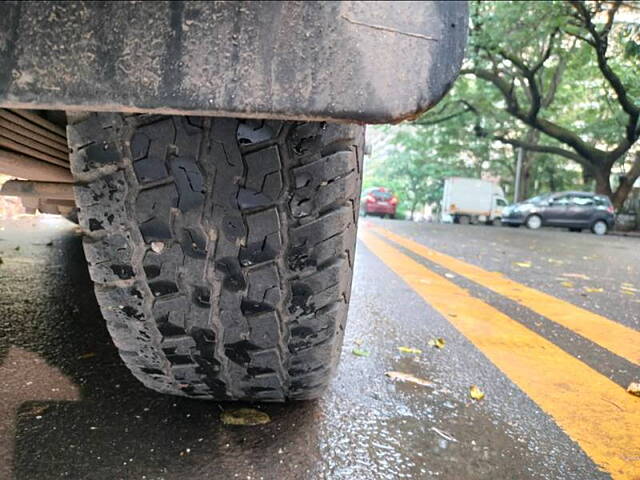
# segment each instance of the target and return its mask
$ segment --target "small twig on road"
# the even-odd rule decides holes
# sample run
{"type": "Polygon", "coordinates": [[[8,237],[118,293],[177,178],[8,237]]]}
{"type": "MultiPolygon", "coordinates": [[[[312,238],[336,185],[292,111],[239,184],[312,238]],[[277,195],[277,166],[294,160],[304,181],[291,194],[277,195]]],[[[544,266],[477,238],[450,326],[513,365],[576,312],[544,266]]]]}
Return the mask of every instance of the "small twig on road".
{"type": "Polygon", "coordinates": [[[622,408],[613,402],[605,398],[602,399],[606,401],[606,402],[611,404],[617,408],[618,410],[623,411],[624,411],[623,408],[622,408]]]}
{"type": "Polygon", "coordinates": [[[453,442],[457,442],[457,440],[449,434],[435,427],[431,427],[431,431],[432,430],[443,438],[449,441],[453,442]]]}

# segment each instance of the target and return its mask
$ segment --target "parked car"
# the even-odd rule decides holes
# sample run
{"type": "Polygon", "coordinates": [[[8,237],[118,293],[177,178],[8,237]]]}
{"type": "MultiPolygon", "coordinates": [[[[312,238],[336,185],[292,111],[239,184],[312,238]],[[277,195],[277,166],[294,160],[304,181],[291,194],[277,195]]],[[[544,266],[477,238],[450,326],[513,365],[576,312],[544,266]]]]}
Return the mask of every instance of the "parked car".
{"type": "Polygon", "coordinates": [[[543,226],[565,227],[572,231],[580,231],[584,229],[589,229],[597,235],[605,235],[614,225],[615,220],[613,206],[607,196],[584,192],[561,192],[537,196],[527,200],[506,207],[502,213],[502,220],[503,224],[517,227],[524,224],[531,229],[537,229],[543,226]]]}
{"type": "Polygon", "coordinates": [[[361,212],[364,216],[369,215],[377,215],[381,217],[395,218],[397,208],[398,200],[391,190],[384,187],[373,187],[364,191],[364,197],[361,203],[361,212]]]}
{"type": "Polygon", "coordinates": [[[489,225],[500,222],[503,208],[507,206],[503,190],[497,183],[486,180],[473,178],[451,177],[445,180],[442,203],[442,218],[449,215],[454,223],[466,224],[483,222],[489,225]]]}

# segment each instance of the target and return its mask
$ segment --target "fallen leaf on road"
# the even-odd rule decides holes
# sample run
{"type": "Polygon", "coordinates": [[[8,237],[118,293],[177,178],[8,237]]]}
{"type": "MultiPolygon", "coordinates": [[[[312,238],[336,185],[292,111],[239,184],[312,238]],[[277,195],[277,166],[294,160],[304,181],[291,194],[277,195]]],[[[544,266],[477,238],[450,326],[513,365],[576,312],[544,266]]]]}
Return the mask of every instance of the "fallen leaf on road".
{"type": "Polygon", "coordinates": [[[16,246],[14,250],[17,251],[21,250],[20,249],[20,246],[16,246]]]}
{"type": "Polygon", "coordinates": [[[223,424],[228,425],[252,426],[265,424],[269,423],[271,420],[270,416],[266,413],[252,408],[239,408],[237,409],[233,409],[222,412],[220,417],[223,424]]]}
{"type": "Polygon", "coordinates": [[[29,415],[34,416],[38,416],[43,414],[49,407],[40,405],[36,405],[31,408],[27,410],[20,412],[21,417],[22,416],[27,416],[29,415]]]}
{"type": "Polygon", "coordinates": [[[574,285],[572,282],[568,281],[563,281],[562,280],[561,285],[568,288],[572,288],[574,285]]]}
{"type": "Polygon", "coordinates": [[[622,290],[622,293],[625,294],[632,296],[635,296],[635,293],[631,291],[627,290],[622,290]]]}
{"type": "Polygon", "coordinates": [[[96,356],[96,353],[94,352],[89,352],[78,356],[77,358],[80,359],[86,359],[91,358],[96,356]]]}
{"type": "Polygon", "coordinates": [[[633,287],[623,285],[622,287],[621,285],[621,289],[625,291],[638,292],[640,292],[640,290],[633,287]]]}
{"type": "Polygon", "coordinates": [[[601,288],[585,287],[585,291],[591,293],[599,293],[605,291],[603,290],[605,289],[601,288]]]}
{"type": "Polygon", "coordinates": [[[358,347],[362,345],[363,344],[363,340],[361,339],[356,339],[354,342],[358,347]]]}
{"type": "Polygon", "coordinates": [[[590,280],[590,277],[586,275],[582,274],[574,273],[565,273],[561,274],[563,277],[574,278],[585,280],[590,280]]]}
{"type": "Polygon", "coordinates": [[[450,273],[446,273],[443,275],[447,278],[451,279],[455,278],[455,275],[450,273]]]}
{"type": "Polygon", "coordinates": [[[352,350],[352,352],[353,354],[360,357],[368,357],[370,354],[370,352],[366,350],[358,348],[356,348],[352,350]]]}
{"type": "Polygon", "coordinates": [[[384,374],[393,380],[397,380],[401,381],[408,382],[423,386],[432,386],[433,383],[425,379],[420,378],[415,376],[411,374],[395,371],[389,371],[384,374]]]}
{"type": "Polygon", "coordinates": [[[530,268],[532,264],[530,264],[532,263],[528,261],[526,262],[515,262],[515,265],[522,268],[530,268]]]}
{"type": "Polygon", "coordinates": [[[428,345],[436,348],[440,349],[444,348],[445,344],[445,340],[442,338],[435,338],[437,339],[433,339],[429,340],[428,345]]]}
{"type": "Polygon", "coordinates": [[[483,399],[485,395],[476,385],[472,385],[470,388],[470,395],[472,399],[477,400],[481,400],[483,399]]]}
{"type": "Polygon", "coordinates": [[[631,382],[627,388],[627,392],[637,396],[640,396],[640,383],[638,382],[631,382]]]}
{"type": "Polygon", "coordinates": [[[398,346],[398,350],[403,353],[416,354],[421,354],[422,352],[422,350],[416,348],[403,346],[400,346],[399,348],[398,346]]]}

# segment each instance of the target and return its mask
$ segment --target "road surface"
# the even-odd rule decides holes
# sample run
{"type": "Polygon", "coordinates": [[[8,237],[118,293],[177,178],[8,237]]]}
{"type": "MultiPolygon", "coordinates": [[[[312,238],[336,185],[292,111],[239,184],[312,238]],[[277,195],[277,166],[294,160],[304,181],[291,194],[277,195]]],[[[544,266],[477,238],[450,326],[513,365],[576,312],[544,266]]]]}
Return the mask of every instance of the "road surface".
{"type": "Polygon", "coordinates": [[[552,231],[538,231],[480,226],[437,225],[363,219],[361,223],[351,307],[340,369],[327,394],[318,402],[257,406],[273,418],[270,424],[254,427],[231,427],[220,424],[220,412],[233,406],[164,396],[144,389],[122,365],[101,319],[86,270],[79,234],[70,223],[45,217],[0,222],[0,430],[0,476],[21,479],[325,479],[573,479],[640,478],[640,399],[624,391],[629,382],[640,380],[640,239],[552,231]],[[393,380],[384,375],[392,370],[430,381],[429,387],[393,380]],[[480,401],[469,396],[473,384],[486,395],[480,401]],[[428,343],[439,337],[445,341],[441,350],[428,343]],[[419,348],[420,354],[401,352],[398,347],[419,348]],[[368,356],[355,356],[354,349],[368,351],[368,356]]]}

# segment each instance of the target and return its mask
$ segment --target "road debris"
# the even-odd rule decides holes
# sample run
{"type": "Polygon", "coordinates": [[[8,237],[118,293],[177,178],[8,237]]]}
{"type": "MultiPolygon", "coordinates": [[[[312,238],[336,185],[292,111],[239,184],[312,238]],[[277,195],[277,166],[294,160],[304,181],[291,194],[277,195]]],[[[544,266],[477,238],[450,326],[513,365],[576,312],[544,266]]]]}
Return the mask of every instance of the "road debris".
{"type": "Polygon", "coordinates": [[[600,293],[604,291],[604,289],[603,288],[585,287],[585,291],[589,293],[600,293]]]}
{"type": "Polygon", "coordinates": [[[414,354],[418,355],[422,353],[422,350],[421,350],[417,348],[403,346],[399,346],[401,347],[398,347],[398,350],[403,353],[414,354]]]}
{"type": "Polygon", "coordinates": [[[529,261],[525,261],[527,262],[515,262],[515,265],[522,268],[530,268],[532,265],[533,264],[529,261]]]}
{"type": "Polygon", "coordinates": [[[446,343],[444,339],[442,338],[437,338],[433,339],[430,339],[428,343],[429,346],[440,349],[444,348],[444,347],[446,343]]]}
{"type": "Polygon", "coordinates": [[[586,275],[577,273],[562,273],[561,275],[564,277],[580,279],[585,280],[590,280],[590,277],[586,275]]]}
{"type": "Polygon", "coordinates": [[[389,371],[384,374],[391,379],[406,382],[408,382],[423,386],[433,386],[433,383],[425,379],[423,379],[407,373],[395,371],[389,371]]]}
{"type": "Polygon", "coordinates": [[[567,288],[572,288],[574,287],[574,283],[569,281],[563,281],[562,280],[561,285],[567,288]]]}
{"type": "Polygon", "coordinates": [[[356,348],[352,350],[352,354],[356,355],[354,356],[364,357],[368,357],[370,354],[370,352],[366,350],[358,348],[356,348]]]}
{"type": "Polygon", "coordinates": [[[444,274],[445,277],[451,279],[452,279],[456,277],[456,275],[452,274],[447,272],[447,273],[444,274]]]}
{"type": "Polygon", "coordinates": [[[627,388],[627,392],[631,393],[632,395],[639,396],[640,398],[640,382],[631,382],[627,388]]]}
{"type": "Polygon", "coordinates": [[[88,359],[96,356],[96,353],[94,352],[87,352],[89,353],[82,354],[77,357],[79,359],[88,359]]]}
{"type": "Polygon", "coordinates": [[[164,244],[163,242],[153,241],[155,242],[151,242],[151,248],[154,252],[158,254],[161,253],[164,249],[164,244]]]}
{"type": "Polygon", "coordinates": [[[237,409],[231,409],[222,412],[220,416],[222,423],[226,425],[253,426],[265,424],[269,423],[271,420],[270,416],[266,413],[252,408],[239,408],[237,409]]]}
{"type": "Polygon", "coordinates": [[[431,427],[431,430],[438,434],[439,435],[446,440],[453,442],[457,442],[457,439],[456,439],[448,433],[439,429],[435,427],[431,427]]]}
{"type": "Polygon", "coordinates": [[[483,399],[485,395],[476,385],[472,385],[470,388],[470,397],[475,400],[479,400],[478,401],[483,399]]]}

